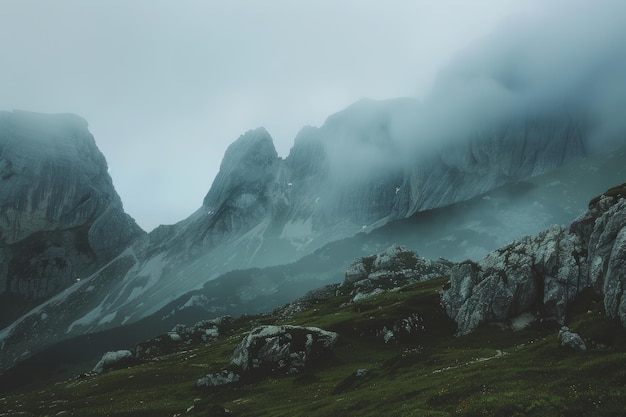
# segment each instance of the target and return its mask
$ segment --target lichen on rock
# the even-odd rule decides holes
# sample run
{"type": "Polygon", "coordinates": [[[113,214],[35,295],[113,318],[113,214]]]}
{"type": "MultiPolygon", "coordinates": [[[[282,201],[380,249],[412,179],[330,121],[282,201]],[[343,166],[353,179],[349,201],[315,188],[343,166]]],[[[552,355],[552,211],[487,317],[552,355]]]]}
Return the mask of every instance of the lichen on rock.
{"type": "Polygon", "coordinates": [[[337,333],[327,331],[314,327],[286,326],[265,326],[257,327],[246,336],[234,351],[231,364],[245,371],[266,370],[290,373],[297,373],[314,361],[327,357],[331,354],[338,337],[337,333]]]}

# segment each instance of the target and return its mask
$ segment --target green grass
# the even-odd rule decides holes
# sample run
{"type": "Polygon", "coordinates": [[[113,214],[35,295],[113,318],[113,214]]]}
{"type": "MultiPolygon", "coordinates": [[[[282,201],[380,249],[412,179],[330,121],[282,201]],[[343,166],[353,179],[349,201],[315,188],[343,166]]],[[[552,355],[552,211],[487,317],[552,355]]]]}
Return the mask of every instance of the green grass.
{"type": "Polygon", "coordinates": [[[469,336],[454,337],[455,327],[439,303],[438,292],[447,280],[443,278],[416,284],[357,303],[350,303],[347,293],[323,301],[289,318],[272,315],[239,318],[233,327],[233,333],[206,344],[200,344],[140,365],[81,380],[62,381],[43,387],[6,394],[0,400],[0,415],[49,416],[215,416],[225,408],[237,416],[535,416],[619,416],[626,408],[626,333],[623,327],[605,317],[597,300],[583,300],[571,311],[568,325],[583,336],[589,348],[586,352],[569,351],[558,347],[556,326],[536,326],[516,332],[490,325],[482,326],[469,336]],[[314,365],[299,375],[267,375],[250,383],[205,390],[194,387],[196,380],[208,372],[217,371],[228,365],[233,350],[247,331],[260,322],[314,326],[338,332],[340,336],[332,359],[314,365]],[[385,343],[380,333],[381,328],[412,315],[422,316],[424,328],[385,343]],[[357,369],[367,369],[365,376],[356,376],[357,369]]]}

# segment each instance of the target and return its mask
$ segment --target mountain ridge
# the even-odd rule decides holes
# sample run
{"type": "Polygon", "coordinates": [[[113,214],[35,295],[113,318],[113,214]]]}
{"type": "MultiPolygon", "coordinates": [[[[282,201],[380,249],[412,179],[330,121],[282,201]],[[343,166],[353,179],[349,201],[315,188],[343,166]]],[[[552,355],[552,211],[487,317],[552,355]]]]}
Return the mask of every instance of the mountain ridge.
{"type": "MultiPolygon", "coordinates": [[[[288,157],[284,159],[278,157],[269,134],[262,128],[244,134],[230,146],[220,170],[200,209],[175,225],[163,226],[137,238],[112,260],[90,276],[85,276],[69,290],[48,302],[46,317],[54,317],[56,332],[63,338],[133,322],[155,313],[180,296],[231,270],[292,262],[330,242],[379,227],[392,220],[406,217],[417,211],[465,200],[502,184],[552,169],[586,154],[584,129],[564,116],[531,120],[524,118],[512,122],[507,126],[487,126],[482,134],[470,135],[466,147],[459,146],[460,139],[436,148],[428,143],[428,152],[417,156],[406,147],[411,135],[406,123],[416,104],[413,100],[392,100],[387,102],[364,102],[328,118],[330,122],[320,128],[306,128],[298,136],[288,157]],[[367,107],[367,117],[358,117],[359,107],[367,107]]],[[[42,323],[37,309],[14,326],[2,332],[5,346],[27,354],[46,342],[40,336],[51,332],[52,320],[42,323]],[[27,327],[31,345],[28,349],[7,336],[27,327]]],[[[5,349],[4,364],[8,363],[8,355],[5,349]]]]}

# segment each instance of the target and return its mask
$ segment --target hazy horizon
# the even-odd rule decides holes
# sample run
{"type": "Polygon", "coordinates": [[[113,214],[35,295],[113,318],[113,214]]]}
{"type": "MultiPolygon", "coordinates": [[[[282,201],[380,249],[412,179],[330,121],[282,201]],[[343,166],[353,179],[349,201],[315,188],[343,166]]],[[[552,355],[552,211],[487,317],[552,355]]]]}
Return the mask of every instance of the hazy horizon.
{"type": "Polygon", "coordinates": [[[534,0],[457,2],[398,1],[382,5],[376,2],[343,2],[339,5],[327,1],[298,5],[282,0],[261,5],[251,1],[228,2],[111,2],[89,5],[77,0],[49,3],[10,0],[3,4],[0,33],[7,40],[0,75],[4,81],[0,110],[18,109],[49,113],[74,113],[86,119],[96,142],[107,159],[113,181],[127,211],[146,230],[181,220],[199,208],[217,172],[226,147],[245,132],[263,125],[272,136],[279,155],[286,157],[298,131],[306,125],[320,126],[328,116],[365,97],[378,100],[405,96],[427,101],[430,108],[428,125],[413,126],[412,117],[402,122],[432,141],[443,135],[454,135],[448,119],[454,114],[457,132],[522,108],[540,108],[565,101],[570,106],[584,102],[596,119],[598,142],[610,141],[623,130],[625,38],[620,20],[626,10],[619,1],[557,1],[547,4],[534,0]]]}

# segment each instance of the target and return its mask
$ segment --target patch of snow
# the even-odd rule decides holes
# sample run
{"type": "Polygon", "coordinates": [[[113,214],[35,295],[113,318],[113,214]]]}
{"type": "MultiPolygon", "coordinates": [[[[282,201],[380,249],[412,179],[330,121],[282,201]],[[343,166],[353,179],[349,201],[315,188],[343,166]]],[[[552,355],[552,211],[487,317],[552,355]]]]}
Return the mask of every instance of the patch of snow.
{"type": "Polygon", "coordinates": [[[98,323],[98,325],[100,325],[108,323],[114,320],[117,314],[117,312],[115,311],[103,317],[98,323]]]}
{"type": "Polygon", "coordinates": [[[153,287],[158,282],[161,277],[165,263],[163,259],[164,255],[163,252],[148,261],[137,273],[132,275],[133,277],[118,294],[122,295],[126,292],[127,288],[132,287],[132,289],[129,295],[126,299],[121,301],[125,303],[133,300],[144,294],[149,289],[153,287]],[[147,279],[147,282],[142,286],[137,285],[137,281],[141,282],[147,279]]]}
{"type": "Polygon", "coordinates": [[[73,331],[74,327],[81,326],[86,326],[96,322],[102,315],[103,308],[101,304],[86,314],[82,317],[78,319],[71,324],[66,331],[66,333],[73,331]]]}
{"type": "Polygon", "coordinates": [[[180,309],[192,307],[196,306],[200,307],[205,308],[209,302],[209,300],[203,295],[194,295],[189,298],[189,299],[180,309]]]}
{"type": "Polygon", "coordinates": [[[290,221],[285,224],[279,238],[288,240],[293,245],[298,248],[303,246],[310,241],[310,238],[313,233],[313,224],[312,217],[310,217],[305,220],[290,221]]]}
{"type": "Polygon", "coordinates": [[[133,300],[143,293],[146,289],[143,287],[134,287],[131,292],[127,299],[127,301],[131,301],[133,300]]]}

